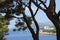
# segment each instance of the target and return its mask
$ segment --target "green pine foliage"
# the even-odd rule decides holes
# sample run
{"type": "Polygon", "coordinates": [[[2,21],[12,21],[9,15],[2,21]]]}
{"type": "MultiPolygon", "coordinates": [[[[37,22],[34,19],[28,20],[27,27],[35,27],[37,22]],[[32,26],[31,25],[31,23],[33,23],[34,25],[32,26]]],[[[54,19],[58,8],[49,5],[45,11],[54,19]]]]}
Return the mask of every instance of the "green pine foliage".
{"type": "Polygon", "coordinates": [[[4,20],[4,17],[2,16],[0,16],[0,40],[5,40],[4,36],[8,31],[9,30],[8,27],[9,21],[8,20],[4,20]]]}

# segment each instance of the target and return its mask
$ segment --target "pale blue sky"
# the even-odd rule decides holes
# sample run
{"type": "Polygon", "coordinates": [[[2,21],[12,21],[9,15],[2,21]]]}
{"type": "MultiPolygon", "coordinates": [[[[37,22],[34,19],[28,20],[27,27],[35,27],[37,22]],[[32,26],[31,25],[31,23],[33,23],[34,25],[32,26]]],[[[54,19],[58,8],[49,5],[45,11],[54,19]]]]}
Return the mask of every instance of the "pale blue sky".
{"type": "MultiPolygon", "coordinates": [[[[43,11],[39,10],[35,18],[36,18],[37,22],[39,23],[43,23],[50,22],[50,21],[47,17],[45,13],[43,11]]],[[[57,13],[60,9],[60,0],[56,0],[56,11],[57,13]]],[[[9,26],[10,29],[13,28],[16,20],[17,19],[13,20],[12,20],[10,25],[9,26]]],[[[27,10],[26,8],[26,14],[29,15],[30,15],[29,12],[28,8],[27,10]]],[[[32,8],[35,12],[36,8],[34,5],[33,6],[32,4],[32,8]]],[[[49,2],[46,4],[48,5],[49,2]]],[[[49,1],[49,0],[48,0],[48,1],[49,1]]]]}

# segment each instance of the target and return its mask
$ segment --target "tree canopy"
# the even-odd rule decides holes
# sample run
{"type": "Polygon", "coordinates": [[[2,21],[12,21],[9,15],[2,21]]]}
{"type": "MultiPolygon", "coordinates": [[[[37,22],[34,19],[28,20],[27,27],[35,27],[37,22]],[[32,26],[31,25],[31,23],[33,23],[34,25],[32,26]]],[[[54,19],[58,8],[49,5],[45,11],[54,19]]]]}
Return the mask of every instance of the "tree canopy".
{"type": "Polygon", "coordinates": [[[60,29],[60,19],[59,19],[59,16],[60,16],[60,11],[58,13],[55,11],[56,10],[56,3],[55,0],[49,0],[49,5],[47,7],[46,2],[47,2],[47,0],[0,0],[0,14],[6,14],[4,16],[5,17],[5,20],[9,20],[9,21],[11,20],[14,18],[18,19],[17,24],[15,26],[17,26],[18,27],[19,26],[19,31],[20,29],[25,29],[28,28],[31,33],[34,40],[39,40],[39,26],[35,18],[35,16],[39,10],[39,9],[42,10],[47,16],[51,20],[51,22],[53,22],[54,25],[54,24],[57,31],[56,32],[57,32],[57,40],[60,40],[59,36],[60,37],[60,32],[59,32],[59,29],[60,29]],[[26,15],[25,10],[26,10],[26,7],[29,9],[31,16],[26,15]],[[36,29],[36,32],[34,32],[34,30],[31,25],[32,24],[32,21],[34,22],[36,29]],[[32,2],[37,8],[35,12],[33,10],[31,6],[32,6],[32,2]],[[22,17],[16,17],[22,15],[22,17]],[[26,25],[26,26],[23,26],[23,25],[26,25]],[[43,7],[41,5],[43,5],[43,7]],[[4,4],[6,4],[4,5],[4,4]],[[23,27],[22,26],[23,26],[23,27]]]}
{"type": "Polygon", "coordinates": [[[4,36],[8,31],[9,30],[8,27],[9,21],[8,20],[4,20],[4,17],[0,15],[0,40],[5,40],[4,36]]]}

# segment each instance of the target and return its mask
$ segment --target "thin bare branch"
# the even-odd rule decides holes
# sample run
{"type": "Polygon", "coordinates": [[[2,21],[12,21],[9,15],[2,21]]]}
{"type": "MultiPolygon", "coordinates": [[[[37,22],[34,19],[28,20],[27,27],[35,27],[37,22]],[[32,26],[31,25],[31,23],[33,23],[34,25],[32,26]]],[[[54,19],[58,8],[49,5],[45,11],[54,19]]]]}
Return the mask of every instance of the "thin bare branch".
{"type": "MultiPolygon", "coordinates": [[[[38,7],[34,15],[35,16],[36,15],[39,9],[38,7]]],[[[40,2],[39,5],[41,4],[40,2]]]]}
{"type": "Polygon", "coordinates": [[[47,10],[47,7],[45,3],[46,3],[47,0],[45,0],[45,2],[44,2],[41,0],[39,0],[44,6],[47,10]]]}
{"type": "Polygon", "coordinates": [[[34,2],[35,6],[36,6],[40,9],[44,11],[47,10],[43,8],[35,2],[33,1],[35,0],[31,0],[33,4],[34,2]]]}
{"type": "Polygon", "coordinates": [[[36,13],[35,11],[34,17],[36,15],[39,9],[37,8],[36,13]]]}
{"type": "Polygon", "coordinates": [[[31,13],[32,18],[36,26],[36,34],[40,35],[39,34],[39,26],[33,14],[33,12],[31,8],[32,7],[28,7],[31,13]]]}

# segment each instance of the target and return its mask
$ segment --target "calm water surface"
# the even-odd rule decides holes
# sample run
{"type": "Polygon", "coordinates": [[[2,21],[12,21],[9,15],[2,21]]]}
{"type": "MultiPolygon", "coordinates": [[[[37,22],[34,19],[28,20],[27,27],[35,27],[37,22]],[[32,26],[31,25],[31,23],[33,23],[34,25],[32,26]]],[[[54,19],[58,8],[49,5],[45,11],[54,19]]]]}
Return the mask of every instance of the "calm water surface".
{"type": "MultiPolygon", "coordinates": [[[[31,35],[29,31],[20,31],[12,32],[14,31],[9,31],[10,34],[6,36],[6,39],[9,40],[33,40],[33,37],[32,39],[31,35]]],[[[39,34],[39,39],[42,40],[56,40],[56,35],[45,35],[41,34],[40,36],[39,34]]]]}

